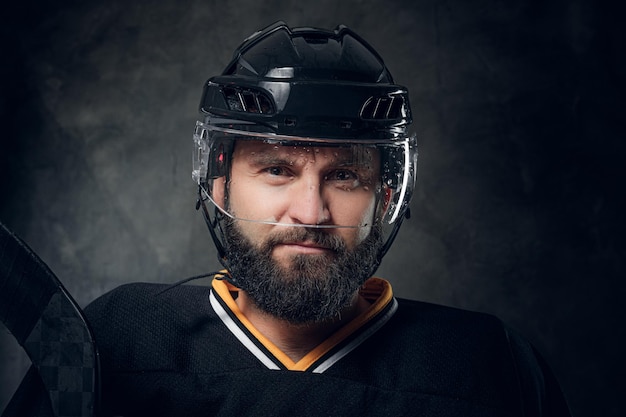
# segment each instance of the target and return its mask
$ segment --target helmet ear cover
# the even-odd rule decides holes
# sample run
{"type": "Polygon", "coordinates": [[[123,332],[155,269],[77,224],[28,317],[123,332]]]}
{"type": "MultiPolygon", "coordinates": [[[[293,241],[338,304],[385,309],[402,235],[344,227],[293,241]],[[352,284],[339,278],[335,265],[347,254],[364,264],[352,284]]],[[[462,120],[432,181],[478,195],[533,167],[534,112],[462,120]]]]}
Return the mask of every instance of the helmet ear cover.
{"type": "Polygon", "coordinates": [[[234,143],[233,139],[225,138],[218,138],[210,144],[211,148],[209,155],[208,168],[207,175],[207,179],[213,179],[225,176],[227,175],[230,168],[230,160],[231,160],[234,143]]]}

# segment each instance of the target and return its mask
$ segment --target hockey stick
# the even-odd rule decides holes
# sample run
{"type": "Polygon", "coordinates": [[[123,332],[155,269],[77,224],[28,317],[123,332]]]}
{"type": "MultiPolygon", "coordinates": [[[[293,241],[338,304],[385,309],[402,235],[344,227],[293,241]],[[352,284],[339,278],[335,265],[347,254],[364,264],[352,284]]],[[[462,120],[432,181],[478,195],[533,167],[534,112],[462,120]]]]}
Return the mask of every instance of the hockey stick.
{"type": "Polygon", "coordinates": [[[55,416],[93,416],[98,399],[99,378],[98,356],[92,334],[80,308],[46,264],[22,241],[0,222],[0,319],[26,352],[39,373],[49,395],[55,416]]]}

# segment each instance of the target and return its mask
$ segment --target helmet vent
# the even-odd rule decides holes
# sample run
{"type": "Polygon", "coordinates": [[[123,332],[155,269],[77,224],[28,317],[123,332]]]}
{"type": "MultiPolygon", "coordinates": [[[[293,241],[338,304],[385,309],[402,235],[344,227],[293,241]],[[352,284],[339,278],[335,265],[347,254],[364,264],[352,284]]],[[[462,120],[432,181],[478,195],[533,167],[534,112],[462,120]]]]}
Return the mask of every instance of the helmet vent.
{"type": "Polygon", "coordinates": [[[229,87],[222,88],[222,93],[228,106],[229,110],[241,112],[261,114],[271,114],[275,113],[275,110],[271,100],[262,92],[248,89],[229,87]]]}
{"type": "Polygon", "coordinates": [[[399,119],[406,116],[405,103],[404,96],[396,94],[397,95],[388,95],[380,97],[370,97],[363,106],[360,113],[360,117],[365,120],[390,120],[399,119]]]}

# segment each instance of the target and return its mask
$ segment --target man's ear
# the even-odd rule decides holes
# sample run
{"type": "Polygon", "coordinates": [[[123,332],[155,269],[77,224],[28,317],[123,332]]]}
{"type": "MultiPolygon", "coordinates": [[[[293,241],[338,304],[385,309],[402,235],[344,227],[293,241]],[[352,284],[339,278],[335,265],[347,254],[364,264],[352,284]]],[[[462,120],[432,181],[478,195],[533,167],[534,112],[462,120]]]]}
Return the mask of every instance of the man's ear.
{"type": "Polygon", "coordinates": [[[217,178],[212,181],[212,185],[209,190],[211,197],[214,201],[220,208],[225,209],[225,187],[226,177],[222,176],[217,178]]]}

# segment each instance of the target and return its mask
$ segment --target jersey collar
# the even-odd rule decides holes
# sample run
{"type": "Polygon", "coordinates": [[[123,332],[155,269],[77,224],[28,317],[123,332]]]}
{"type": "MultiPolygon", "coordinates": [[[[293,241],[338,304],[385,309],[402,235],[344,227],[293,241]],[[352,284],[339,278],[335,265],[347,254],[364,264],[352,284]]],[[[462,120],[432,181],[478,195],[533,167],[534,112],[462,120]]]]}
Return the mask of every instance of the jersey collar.
{"type": "Polygon", "coordinates": [[[235,302],[236,295],[239,289],[223,279],[219,275],[214,278],[210,295],[211,305],[218,316],[234,336],[256,357],[269,369],[298,371],[323,372],[360,345],[384,325],[393,315],[397,309],[397,302],[393,296],[392,288],[389,282],[380,278],[373,277],[367,280],[360,291],[360,295],[372,304],[369,308],[351,321],[339,329],[296,363],[260,332],[252,324],[242,313],[235,302]]]}

